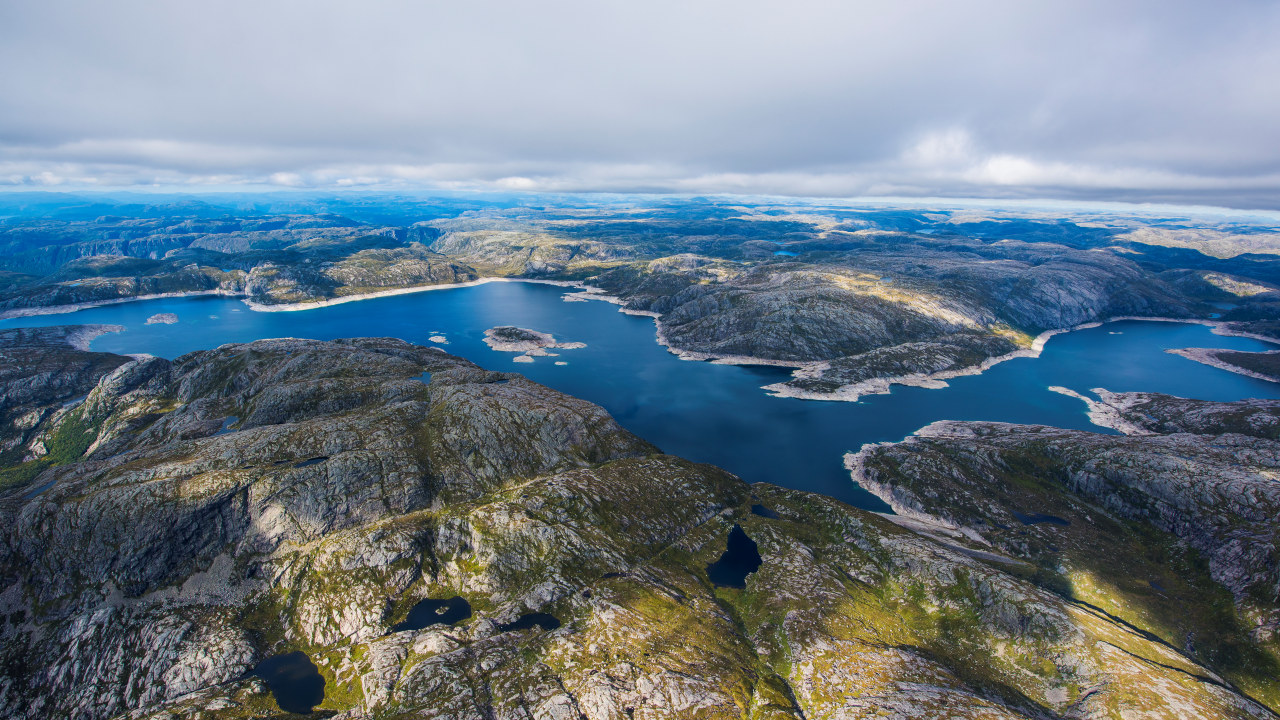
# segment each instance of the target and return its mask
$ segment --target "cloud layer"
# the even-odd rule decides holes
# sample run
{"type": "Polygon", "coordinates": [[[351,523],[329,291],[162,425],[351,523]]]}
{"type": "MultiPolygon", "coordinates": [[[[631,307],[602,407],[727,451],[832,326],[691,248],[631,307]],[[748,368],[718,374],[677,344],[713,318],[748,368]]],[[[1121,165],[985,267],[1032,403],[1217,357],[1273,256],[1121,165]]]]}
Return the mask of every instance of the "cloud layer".
{"type": "Polygon", "coordinates": [[[1280,4],[1245,1],[1219,4],[1154,2],[1109,3],[943,2],[594,2],[492,3],[264,1],[199,4],[46,0],[0,7],[0,185],[210,185],[491,187],[521,189],[784,193],[814,195],[966,195],[1206,202],[1239,206],[1280,207],[1280,4]]]}

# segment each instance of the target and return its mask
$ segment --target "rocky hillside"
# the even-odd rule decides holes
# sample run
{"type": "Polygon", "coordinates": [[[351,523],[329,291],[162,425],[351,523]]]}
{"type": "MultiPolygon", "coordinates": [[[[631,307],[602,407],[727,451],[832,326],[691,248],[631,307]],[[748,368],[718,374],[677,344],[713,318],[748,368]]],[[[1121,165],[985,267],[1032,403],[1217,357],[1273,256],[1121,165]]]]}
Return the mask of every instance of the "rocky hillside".
{"type": "Polygon", "coordinates": [[[910,521],[952,537],[971,549],[1004,553],[1025,562],[1024,574],[1039,584],[1087,604],[1182,651],[1273,708],[1280,702],[1280,562],[1280,488],[1275,479],[1280,468],[1280,443],[1275,438],[1280,402],[1205,403],[1158,395],[1105,393],[1098,413],[1109,408],[1112,424],[1134,433],[1128,437],[997,423],[936,423],[901,443],[870,446],[846,459],[856,479],[910,521]]]}
{"type": "Polygon", "coordinates": [[[376,291],[475,280],[477,272],[423,246],[420,234],[404,228],[376,227],[328,215],[209,219],[182,218],[132,219],[110,217],[72,223],[32,222],[9,227],[0,222],[0,248],[9,247],[10,255],[0,254],[0,315],[17,314],[52,306],[102,302],[148,295],[201,292],[243,296],[260,305],[311,302],[376,291]]]}
{"type": "MultiPolygon", "coordinates": [[[[304,651],[324,682],[319,714],[344,718],[581,718],[1130,717],[1272,718],[1266,688],[1225,676],[1196,649],[1169,643],[1118,616],[1037,581],[1023,561],[921,534],[821,496],[743,482],[717,469],[668,456],[623,430],[603,410],[508,373],[489,372],[440,351],[386,339],[331,341],[271,340],[195,353],[174,360],[117,358],[86,399],[63,414],[48,431],[74,424],[89,441],[80,457],[65,457],[0,497],[0,717],[272,718],[285,716],[256,669],[265,658],[304,651]],[[424,598],[469,611],[434,624],[411,621],[424,598]]],[[[70,362],[66,343],[48,342],[46,364],[70,362]]]]}
{"type": "Polygon", "coordinates": [[[39,472],[56,460],[73,460],[84,452],[88,444],[75,422],[62,422],[71,411],[97,384],[101,378],[127,362],[128,358],[87,350],[88,343],[94,336],[121,329],[117,326],[94,325],[0,330],[0,491],[28,482],[39,472]]]}
{"type": "MultiPolygon", "coordinates": [[[[634,221],[524,219],[434,221],[441,234],[431,248],[492,274],[583,280],[620,299],[627,309],[658,316],[662,341],[683,356],[787,364],[805,369],[777,391],[807,397],[841,397],[898,380],[922,381],[981,369],[989,360],[1031,348],[1034,337],[1045,331],[1126,315],[1189,317],[1206,313],[1199,294],[1193,298],[1135,262],[1127,253],[1007,239],[996,242],[956,236],[944,237],[843,226],[828,219],[720,220],[714,236],[673,233],[702,225],[655,218],[646,232],[634,221]]],[[[1211,288],[1215,300],[1232,288],[1254,289],[1249,283],[1216,287],[1188,273],[1174,277],[1186,288],[1211,288]]]]}
{"type": "Polygon", "coordinates": [[[1165,434],[1188,433],[1202,435],[1238,434],[1273,440],[1280,440],[1280,401],[1261,399],[1249,399],[1233,402],[1218,402],[1189,399],[1157,393],[1114,393],[1100,388],[1093,391],[1099,398],[1090,409],[1096,423],[1116,429],[1127,434],[1165,434]]]}

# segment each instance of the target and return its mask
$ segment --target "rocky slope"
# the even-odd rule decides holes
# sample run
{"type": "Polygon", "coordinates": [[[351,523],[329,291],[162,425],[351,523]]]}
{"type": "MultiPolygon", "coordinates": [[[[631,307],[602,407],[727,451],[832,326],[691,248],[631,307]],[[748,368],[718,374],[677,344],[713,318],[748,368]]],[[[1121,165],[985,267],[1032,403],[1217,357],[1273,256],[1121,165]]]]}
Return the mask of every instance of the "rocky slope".
{"type": "Polygon", "coordinates": [[[91,352],[85,349],[92,337],[121,328],[98,325],[0,330],[0,490],[27,482],[55,459],[71,460],[83,453],[87,445],[72,423],[60,423],[73,407],[93,389],[101,378],[125,363],[129,359],[107,353],[91,352]],[[50,432],[60,425],[61,433],[50,432]]]}
{"type": "Polygon", "coordinates": [[[263,718],[282,716],[264,683],[245,673],[268,655],[305,650],[326,682],[320,713],[346,718],[595,718],[1126,717],[1276,717],[1232,687],[1192,652],[1162,642],[1101,611],[1029,581],[1019,561],[936,540],[821,496],[743,482],[721,471],[666,455],[620,428],[603,410],[507,373],[491,373],[440,351],[386,339],[331,341],[272,340],[196,353],[173,360],[123,358],[60,423],[75,423],[91,441],[81,457],[65,458],[22,487],[0,494],[0,714],[6,717],[263,718]],[[737,526],[756,547],[763,562],[737,587],[717,587],[707,576],[737,526]],[[474,613],[454,624],[396,630],[418,599],[465,597],[474,613]],[[527,613],[546,613],[543,624],[513,622],[527,613]]]}
{"type": "Polygon", "coordinates": [[[1259,352],[1232,351],[1212,348],[1182,348],[1168,351],[1199,362],[1255,378],[1280,383],[1280,350],[1259,352]]]}
{"type": "MultiPolygon", "coordinates": [[[[804,367],[792,382],[775,388],[779,393],[809,397],[850,397],[893,381],[926,382],[931,378],[977,371],[994,358],[1031,350],[1034,337],[1045,331],[1126,315],[1189,317],[1199,311],[1202,293],[1193,299],[1119,252],[1006,239],[999,242],[952,236],[944,238],[845,226],[831,218],[794,216],[783,220],[738,222],[721,221],[718,235],[661,233],[691,227],[656,218],[647,232],[620,233],[621,220],[529,218],[433,222],[441,234],[431,247],[491,274],[585,280],[615,297],[629,310],[658,316],[662,341],[680,354],[695,358],[766,362],[804,367]]],[[[1230,294],[1189,272],[1174,277],[1184,287],[1230,294]]],[[[1227,288],[1255,288],[1243,279],[1227,288]]]]}
{"type": "Polygon", "coordinates": [[[901,516],[943,533],[972,549],[1005,553],[1028,563],[1024,572],[1041,585],[1087,603],[1184,651],[1273,708],[1280,700],[1276,679],[1280,666],[1280,532],[1274,521],[1280,511],[1280,442],[1275,441],[1280,405],[1273,401],[1206,403],[1153,394],[1103,394],[1115,425],[1134,433],[1128,437],[997,423],[935,423],[900,443],[870,446],[846,459],[857,480],[892,505],[901,516]]]}
{"type": "Polygon", "coordinates": [[[104,218],[92,223],[40,224],[7,228],[0,224],[0,248],[7,242],[14,252],[0,257],[0,267],[11,270],[0,274],[0,315],[19,314],[52,306],[87,304],[149,295],[206,292],[243,296],[260,305],[312,302],[384,290],[469,281],[478,277],[474,270],[429,250],[404,228],[377,228],[334,216],[278,216],[273,218],[206,220],[174,218],[142,220],[104,218]]]}

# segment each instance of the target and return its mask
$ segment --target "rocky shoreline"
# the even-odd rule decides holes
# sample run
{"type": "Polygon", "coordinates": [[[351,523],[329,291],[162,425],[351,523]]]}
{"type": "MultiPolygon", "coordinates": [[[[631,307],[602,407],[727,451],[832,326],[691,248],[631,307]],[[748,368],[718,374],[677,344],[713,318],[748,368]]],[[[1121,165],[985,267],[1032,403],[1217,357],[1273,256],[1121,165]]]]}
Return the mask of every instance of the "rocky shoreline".
{"type": "Polygon", "coordinates": [[[243,297],[243,293],[231,292],[218,290],[195,291],[153,294],[107,299],[89,302],[60,305],[11,309],[0,312],[0,320],[55,314],[64,314],[97,307],[140,301],[163,299],[208,296],[243,297]]]}
{"type": "MultiPolygon", "coordinates": [[[[1256,379],[1272,382],[1280,382],[1279,378],[1244,368],[1219,358],[1219,354],[1230,351],[1211,348],[1181,348],[1179,349],[1169,349],[1165,351],[1206,365],[1256,379]]],[[[1280,353],[1280,351],[1270,351],[1262,354],[1273,354],[1280,353]]]]}
{"type": "MultiPolygon", "coordinates": [[[[1014,359],[1039,357],[1046,342],[1055,335],[1098,327],[1106,323],[1122,321],[1145,321],[1196,324],[1210,327],[1215,334],[1249,338],[1271,343],[1280,343],[1276,338],[1233,328],[1229,322],[1208,319],[1126,315],[1044,331],[1034,338],[1029,347],[986,359],[977,364],[929,373],[916,373],[875,377],[838,387],[828,393],[791,386],[792,381],[816,379],[830,368],[831,361],[792,361],[750,356],[701,352],[676,347],[668,336],[661,313],[627,307],[627,301],[582,281],[529,278],[486,277],[471,281],[392,289],[301,303],[267,304],[252,301],[242,294],[219,291],[203,291],[122,298],[74,305],[13,310],[0,313],[0,319],[44,314],[67,313],[93,307],[140,300],[207,295],[239,296],[248,308],[257,312],[296,312],[382,297],[479,286],[494,282],[519,282],[577,289],[581,291],[562,296],[568,302],[596,300],[618,305],[620,313],[654,319],[655,341],[681,360],[730,365],[779,367],[793,369],[792,380],[761,386],[770,396],[793,399],[855,402],[868,395],[889,394],[893,385],[938,389],[948,387],[947,381],[960,377],[979,375],[998,364],[1014,359]]],[[[1272,379],[1219,361],[1212,362],[1175,350],[1170,351],[1210,365],[1260,379],[1272,379]]]]}
{"type": "Polygon", "coordinates": [[[432,291],[474,287],[495,282],[524,282],[569,287],[582,287],[578,282],[496,277],[487,277],[465,282],[436,284],[399,288],[355,294],[300,303],[267,304],[244,300],[245,304],[252,310],[259,312],[294,312],[315,309],[376,298],[420,293],[432,291]]]}

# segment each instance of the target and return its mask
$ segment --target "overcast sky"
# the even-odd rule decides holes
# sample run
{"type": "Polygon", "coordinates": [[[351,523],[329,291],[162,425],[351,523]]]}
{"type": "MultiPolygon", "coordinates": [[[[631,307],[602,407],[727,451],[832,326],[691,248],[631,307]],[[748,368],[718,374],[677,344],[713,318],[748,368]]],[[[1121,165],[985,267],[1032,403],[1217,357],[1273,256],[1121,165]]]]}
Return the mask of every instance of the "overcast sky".
{"type": "Polygon", "coordinates": [[[310,187],[387,186],[909,196],[1046,197],[1197,202],[1245,207],[1280,208],[1280,2],[1047,2],[974,0],[937,2],[684,1],[332,2],[327,0],[183,2],[3,0],[0,14],[0,187],[170,184],[215,187],[246,183],[310,187]]]}

